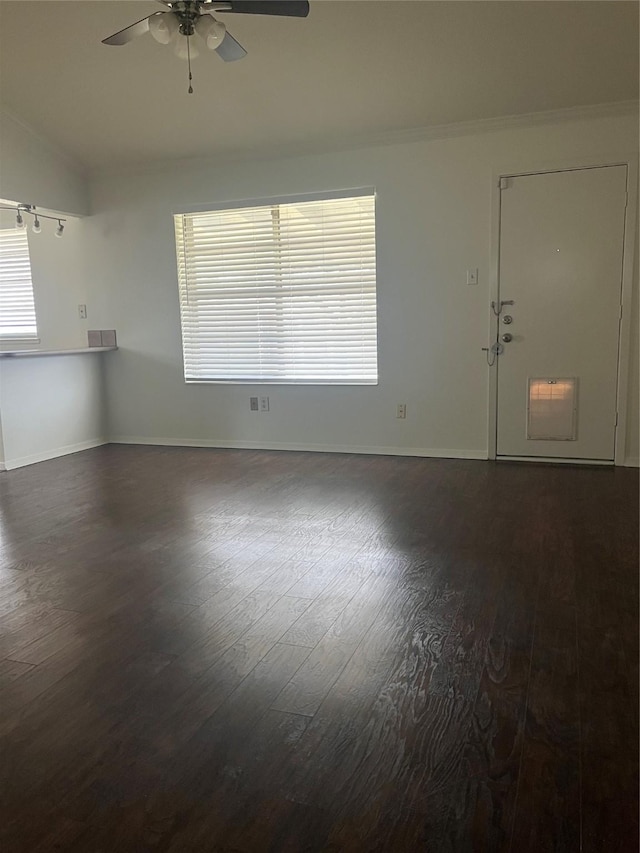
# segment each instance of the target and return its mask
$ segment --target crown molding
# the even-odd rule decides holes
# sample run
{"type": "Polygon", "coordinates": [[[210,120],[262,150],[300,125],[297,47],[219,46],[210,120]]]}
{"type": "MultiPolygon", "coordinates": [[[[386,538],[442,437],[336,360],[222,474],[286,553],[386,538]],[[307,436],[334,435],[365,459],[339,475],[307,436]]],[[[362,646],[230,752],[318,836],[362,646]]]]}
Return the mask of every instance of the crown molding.
{"type": "Polygon", "coordinates": [[[626,101],[592,105],[577,106],[553,110],[478,119],[384,133],[371,137],[369,144],[374,145],[403,144],[418,141],[451,138],[532,126],[628,115],[638,114],[639,106],[638,101],[626,101]]]}
{"type": "Polygon", "coordinates": [[[265,148],[226,152],[200,157],[141,161],[120,166],[97,168],[88,172],[89,178],[154,174],[164,171],[168,168],[197,168],[215,163],[220,165],[251,161],[270,161],[303,156],[339,153],[345,151],[389,146],[491,133],[505,130],[621,116],[638,115],[640,102],[633,100],[578,106],[546,111],[478,119],[398,130],[348,136],[336,139],[265,148]]]}

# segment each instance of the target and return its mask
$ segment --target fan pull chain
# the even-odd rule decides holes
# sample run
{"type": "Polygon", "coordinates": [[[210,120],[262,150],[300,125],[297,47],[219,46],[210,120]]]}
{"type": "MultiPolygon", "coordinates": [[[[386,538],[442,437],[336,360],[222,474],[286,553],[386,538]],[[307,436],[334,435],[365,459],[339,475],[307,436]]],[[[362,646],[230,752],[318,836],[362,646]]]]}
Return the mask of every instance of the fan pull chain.
{"type": "Polygon", "coordinates": [[[188,93],[193,95],[192,78],[191,66],[190,47],[190,37],[191,36],[187,35],[187,47],[188,69],[188,76],[189,82],[188,93]]]}

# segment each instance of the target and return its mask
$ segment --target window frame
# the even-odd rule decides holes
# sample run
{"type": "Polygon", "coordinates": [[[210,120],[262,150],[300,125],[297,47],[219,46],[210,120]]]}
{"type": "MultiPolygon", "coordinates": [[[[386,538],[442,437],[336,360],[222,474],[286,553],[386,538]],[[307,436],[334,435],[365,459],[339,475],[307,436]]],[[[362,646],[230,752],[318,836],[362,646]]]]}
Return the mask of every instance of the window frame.
{"type": "Polygon", "coordinates": [[[378,264],[377,235],[377,193],[375,187],[368,186],[339,190],[333,190],[309,193],[245,199],[175,207],[171,212],[173,221],[175,261],[176,265],[179,306],[179,325],[183,364],[183,378],[186,385],[230,385],[253,386],[267,385],[276,386],[351,387],[375,387],[380,383],[378,309],[378,287],[377,268],[378,264]],[[273,207],[279,205],[293,205],[300,203],[358,198],[359,197],[373,197],[375,285],[374,294],[375,308],[375,378],[370,381],[323,379],[288,379],[263,377],[243,378],[192,378],[187,376],[184,343],[185,329],[176,243],[177,238],[175,218],[186,215],[222,211],[237,211],[247,208],[273,207]]]}
{"type": "Polygon", "coordinates": [[[0,323],[0,346],[7,344],[26,344],[28,345],[40,343],[35,290],[33,279],[31,256],[31,247],[29,241],[29,234],[27,228],[18,228],[14,226],[9,228],[0,228],[0,240],[1,242],[3,232],[14,232],[19,235],[24,235],[27,252],[27,258],[29,266],[29,279],[33,309],[34,334],[27,334],[3,333],[2,328],[0,323]]]}

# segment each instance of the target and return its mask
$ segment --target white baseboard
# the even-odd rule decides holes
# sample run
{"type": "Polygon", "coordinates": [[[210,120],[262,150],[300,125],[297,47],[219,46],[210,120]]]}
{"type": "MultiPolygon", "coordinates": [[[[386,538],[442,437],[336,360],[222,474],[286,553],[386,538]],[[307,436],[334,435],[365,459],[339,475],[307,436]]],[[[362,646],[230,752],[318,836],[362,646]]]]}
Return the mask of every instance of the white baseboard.
{"type": "MultiPolygon", "coordinates": [[[[0,471],[7,471],[111,443],[121,444],[181,447],[197,447],[208,448],[314,452],[374,455],[387,455],[407,457],[464,459],[473,460],[488,460],[488,453],[462,449],[422,448],[386,446],[332,445],[299,443],[246,441],[230,440],[144,437],[138,436],[114,436],[109,438],[100,438],[52,449],[36,454],[0,462],[0,471]]],[[[639,468],[640,464],[640,457],[626,457],[624,467],[639,468]]],[[[565,460],[549,459],[548,461],[561,462],[565,460]]]]}
{"type": "Polygon", "coordinates": [[[336,453],[382,455],[468,459],[477,460],[487,460],[487,452],[455,449],[399,447],[387,446],[333,445],[298,443],[292,443],[205,439],[163,438],[132,436],[113,436],[109,438],[109,443],[163,446],[194,447],[286,451],[300,451],[336,453]]]}
{"type": "Polygon", "coordinates": [[[609,460],[555,457],[530,456],[496,455],[497,461],[519,462],[536,464],[543,463],[570,465],[597,466],[614,467],[614,460],[609,460]]]}
{"type": "Polygon", "coordinates": [[[97,438],[71,445],[67,445],[27,456],[5,460],[4,467],[7,471],[59,457],[71,454],[103,445],[108,443],[107,438],[97,438]]]}

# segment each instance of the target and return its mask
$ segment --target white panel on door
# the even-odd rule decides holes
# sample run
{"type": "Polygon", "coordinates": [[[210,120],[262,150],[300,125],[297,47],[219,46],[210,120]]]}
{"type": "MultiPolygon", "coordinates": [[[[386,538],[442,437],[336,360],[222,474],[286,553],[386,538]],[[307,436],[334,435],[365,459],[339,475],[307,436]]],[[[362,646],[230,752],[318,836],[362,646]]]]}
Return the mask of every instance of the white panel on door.
{"type": "Polygon", "coordinates": [[[528,382],[528,404],[527,439],[532,440],[559,441],[575,441],[577,422],[577,379],[573,378],[541,377],[543,378],[530,378],[528,382]]]}
{"type": "Polygon", "coordinates": [[[501,191],[499,274],[499,299],[511,304],[498,320],[500,339],[505,348],[497,363],[497,455],[613,461],[615,437],[617,372],[627,171],[624,165],[516,176],[501,191]],[[527,396],[529,378],[560,379],[579,376],[579,423],[572,436],[569,422],[571,405],[557,396],[566,389],[556,388],[547,404],[540,395],[534,406],[533,422],[527,396]]]}

